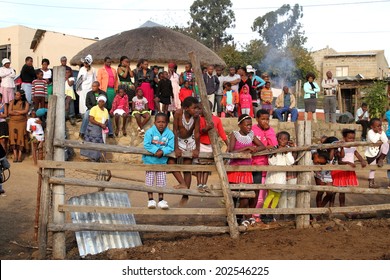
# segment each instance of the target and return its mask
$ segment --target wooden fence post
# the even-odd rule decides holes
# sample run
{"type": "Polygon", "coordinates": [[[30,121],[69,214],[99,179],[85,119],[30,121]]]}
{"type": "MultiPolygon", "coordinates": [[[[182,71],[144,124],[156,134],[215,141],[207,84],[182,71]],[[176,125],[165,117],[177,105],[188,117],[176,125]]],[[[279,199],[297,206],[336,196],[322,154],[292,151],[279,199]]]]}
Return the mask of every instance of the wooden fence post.
{"type": "MultiPolygon", "coordinates": [[[[47,226],[48,226],[50,203],[50,189],[49,178],[52,174],[52,169],[45,168],[44,170],[42,186],[40,191],[40,199],[37,205],[37,209],[39,206],[39,222],[37,220],[36,223],[39,223],[38,229],[38,241],[39,253],[41,260],[46,258],[47,241],[48,231],[47,226]]],[[[53,95],[49,100],[45,136],[45,160],[53,160],[54,156],[54,148],[53,144],[54,136],[55,121],[56,111],[56,106],[57,96],[53,95]]],[[[40,173],[39,176],[43,176],[40,173]]]]}
{"type": "MultiPolygon", "coordinates": [[[[209,130],[209,132],[215,163],[217,170],[221,183],[227,214],[227,221],[229,226],[230,234],[232,238],[239,238],[239,233],[237,221],[234,212],[234,205],[229,186],[229,183],[227,179],[227,175],[223,161],[220,147],[218,143],[218,136],[215,129],[209,130]]],[[[197,58],[194,52],[190,52],[189,56],[191,60],[198,87],[199,87],[201,102],[203,106],[203,113],[205,117],[208,124],[213,123],[212,118],[212,113],[210,109],[209,102],[207,96],[206,86],[205,86],[199,60],[197,58]]]]}
{"type": "MultiPolygon", "coordinates": [[[[299,121],[296,123],[297,137],[297,142],[298,146],[305,145],[311,145],[311,122],[307,121],[299,121]]],[[[297,191],[297,208],[310,208],[310,192],[306,191],[297,191]]],[[[308,228],[310,225],[310,215],[297,215],[296,222],[296,228],[308,228]]],[[[298,175],[298,184],[306,185],[310,185],[311,179],[311,172],[300,172],[298,175]]],[[[306,151],[303,157],[299,160],[298,165],[304,165],[308,166],[311,162],[311,155],[310,151],[306,151]]]]}
{"type": "MultiPolygon", "coordinates": [[[[57,97],[55,126],[54,137],[56,139],[65,139],[65,67],[59,66],[54,67],[53,92],[57,97]]],[[[57,206],[64,204],[65,200],[65,185],[53,185],[53,222],[62,226],[65,222],[65,213],[59,211],[57,206]]],[[[65,237],[65,232],[55,232],[53,235],[53,259],[65,259],[66,254],[65,237]]],[[[59,147],[55,147],[54,152],[54,160],[59,161],[65,161],[65,156],[64,149],[59,147]]],[[[54,176],[60,177],[64,177],[65,173],[64,169],[54,169],[54,176]]]]}

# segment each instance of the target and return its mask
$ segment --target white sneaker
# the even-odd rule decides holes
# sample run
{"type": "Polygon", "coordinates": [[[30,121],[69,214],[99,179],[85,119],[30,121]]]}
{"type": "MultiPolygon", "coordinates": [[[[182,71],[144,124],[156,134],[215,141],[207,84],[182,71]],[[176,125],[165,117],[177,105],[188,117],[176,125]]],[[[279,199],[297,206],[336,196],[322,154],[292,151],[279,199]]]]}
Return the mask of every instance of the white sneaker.
{"type": "Polygon", "coordinates": [[[156,209],[156,201],[152,200],[149,200],[148,203],[148,208],[151,209],[156,209]]]}
{"type": "Polygon", "coordinates": [[[170,209],[169,208],[167,201],[163,200],[162,200],[158,202],[158,207],[164,210],[170,209]]]}

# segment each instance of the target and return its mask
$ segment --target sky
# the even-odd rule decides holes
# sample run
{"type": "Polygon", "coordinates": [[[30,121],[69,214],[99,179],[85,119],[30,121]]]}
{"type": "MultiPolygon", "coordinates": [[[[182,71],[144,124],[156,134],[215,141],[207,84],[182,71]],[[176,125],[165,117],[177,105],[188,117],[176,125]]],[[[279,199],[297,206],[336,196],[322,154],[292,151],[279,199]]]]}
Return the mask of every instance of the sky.
{"type": "MultiPolygon", "coordinates": [[[[252,31],[251,26],[256,18],[285,4],[293,5],[297,3],[303,7],[303,17],[300,21],[308,39],[305,47],[310,51],[318,50],[328,46],[340,52],[345,51],[370,50],[384,50],[388,61],[390,64],[390,27],[387,23],[390,10],[390,0],[374,0],[370,1],[358,0],[326,0],[314,1],[310,0],[290,1],[281,1],[277,0],[267,1],[260,0],[252,1],[232,0],[232,8],[235,13],[235,28],[227,30],[233,37],[238,45],[247,43],[251,40],[259,38],[258,34],[252,31]]],[[[102,39],[126,30],[137,28],[148,20],[167,26],[185,26],[190,19],[189,9],[194,0],[148,0],[144,1],[122,0],[109,1],[105,0],[86,0],[48,1],[40,2],[28,0],[20,0],[0,1],[0,10],[2,11],[0,19],[0,28],[19,24],[33,28],[37,28],[90,38],[98,37],[102,39]]]]}

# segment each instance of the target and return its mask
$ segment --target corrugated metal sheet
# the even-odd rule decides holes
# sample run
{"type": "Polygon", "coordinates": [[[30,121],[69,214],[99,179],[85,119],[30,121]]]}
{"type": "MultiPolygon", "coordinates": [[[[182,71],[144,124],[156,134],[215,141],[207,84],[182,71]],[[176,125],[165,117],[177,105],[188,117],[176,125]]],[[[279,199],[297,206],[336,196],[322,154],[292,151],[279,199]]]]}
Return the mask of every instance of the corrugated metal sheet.
{"type": "MultiPolygon", "coordinates": [[[[92,231],[83,231],[75,233],[80,256],[83,257],[89,254],[93,255],[114,248],[128,248],[142,245],[141,239],[138,232],[114,232],[92,231]]],[[[131,207],[130,201],[127,193],[123,192],[97,192],[70,198],[69,204],[74,205],[102,206],[117,207],[131,207]]],[[[95,223],[97,222],[103,224],[136,224],[133,214],[119,214],[97,213],[91,213],[71,212],[72,223],[95,223]]]]}

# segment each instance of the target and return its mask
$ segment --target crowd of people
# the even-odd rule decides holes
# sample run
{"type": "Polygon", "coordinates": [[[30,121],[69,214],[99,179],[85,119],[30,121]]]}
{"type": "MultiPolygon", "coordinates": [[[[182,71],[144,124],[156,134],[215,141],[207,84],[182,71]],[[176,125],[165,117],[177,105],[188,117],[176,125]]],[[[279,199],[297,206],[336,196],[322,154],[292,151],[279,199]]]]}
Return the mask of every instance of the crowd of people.
{"type": "MultiPolygon", "coordinates": [[[[269,123],[273,116],[283,123],[290,118],[293,122],[298,119],[297,100],[286,85],[275,101],[269,76],[265,73],[259,76],[251,65],[244,67],[229,67],[224,77],[222,67],[210,65],[203,70],[203,77],[195,77],[191,63],[187,63],[183,72],[178,75],[176,63],[169,63],[167,71],[162,71],[156,66],[150,67],[146,59],[140,59],[135,69],[131,69],[128,57],[122,56],[117,68],[112,67],[111,58],[105,57],[103,67],[96,70],[93,66],[93,57],[87,54],[76,78],[64,57],[59,60],[65,69],[65,103],[66,117],[73,126],[76,122],[76,106],[82,118],[79,136],[87,142],[105,143],[107,137],[119,137],[120,132],[126,137],[126,125],[131,117],[135,117],[139,136],[144,139],[144,147],[150,154],[142,157],[144,164],[211,164],[210,160],[199,159],[199,152],[212,152],[208,131],[215,128],[227,147],[228,152],[254,153],[279,147],[296,146],[287,131],[275,132],[269,123]],[[214,113],[212,125],[206,122],[199,101],[198,79],[203,79],[211,109],[214,113]],[[238,129],[227,136],[221,122],[220,117],[237,118],[238,129]],[[182,152],[191,152],[193,158],[182,158],[182,152]],[[154,125],[145,131],[149,119],[154,119],[154,125]],[[167,127],[173,115],[173,132],[167,127]],[[166,157],[172,152],[176,153],[176,158],[166,157]],[[256,119],[257,124],[252,124],[252,118],[256,119]]],[[[10,67],[10,60],[3,59],[1,68],[0,141],[6,152],[8,141],[13,151],[13,162],[23,161],[22,151],[32,147],[34,161],[42,159],[47,102],[53,92],[53,72],[47,67],[51,64],[48,59],[42,59],[42,68],[34,70],[32,57],[27,57],[20,74],[22,82],[21,89],[16,89],[14,82],[16,71],[10,67]]],[[[376,143],[380,141],[381,146],[367,148],[365,154],[368,164],[382,166],[389,149],[387,141],[390,131],[383,132],[381,120],[374,118],[370,120],[366,103],[356,112],[356,122],[363,126],[363,137],[369,142],[376,143]]],[[[295,207],[295,191],[258,190],[254,199],[241,198],[236,203],[238,207],[253,208],[295,207]]],[[[296,174],[292,172],[238,172],[228,172],[229,183],[265,184],[296,184],[296,174]]],[[[313,151],[313,164],[346,164],[354,166],[354,156],[365,166],[366,162],[354,147],[313,151]]],[[[274,153],[269,156],[254,156],[249,159],[231,159],[229,165],[265,165],[288,166],[296,164],[296,153],[274,153]]],[[[327,78],[322,81],[325,117],[326,122],[335,122],[337,81],[328,70],[327,78]]],[[[354,171],[329,172],[323,171],[315,174],[316,183],[320,185],[349,186],[359,185],[354,171]]],[[[312,113],[312,119],[316,121],[317,100],[321,91],[313,73],[308,73],[304,89],[305,119],[312,113]]],[[[167,187],[166,172],[156,172],[152,169],[146,173],[146,186],[167,187]]],[[[191,172],[172,172],[178,183],[174,188],[190,189],[192,176],[191,172]]],[[[273,217],[253,215],[242,215],[239,222],[245,226],[272,221],[273,217]]],[[[209,172],[197,172],[197,191],[204,193],[213,191],[207,186],[209,172]]],[[[169,209],[162,193],[158,194],[158,202],[154,201],[153,193],[149,193],[147,207],[169,209]]],[[[324,198],[322,193],[318,193],[316,201],[318,207],[324,207],[327,203],[334,204],[335,194],[328,191],[324,198]]],[[[80,154],[96,161],[102,156],[99,151],[82,150],[80,154]]],[[[356,134],[354,130],[343,130],[343,142],[354,142],[356,134]]],[[[375,187],[374,171],[369,172],[369,187],[375,187]]],[[[323,137],[324,144],[342,140],[334,137],[323,137]]],[[[340,206],[345,206],[345,195],[340,194],[340,206]]],[[[189,196],[183,196],[180,203],[185,205],[189,196]]]]}

